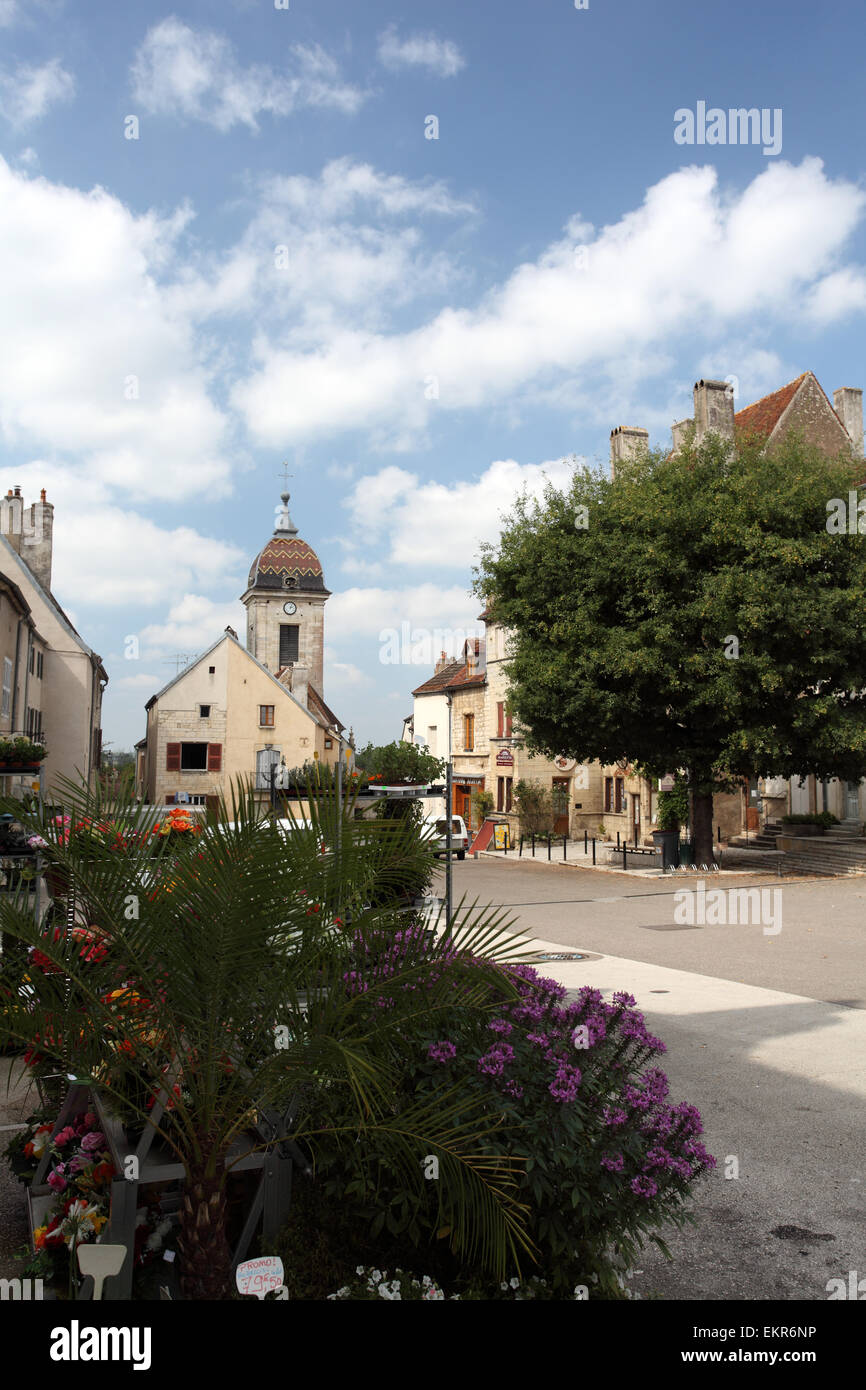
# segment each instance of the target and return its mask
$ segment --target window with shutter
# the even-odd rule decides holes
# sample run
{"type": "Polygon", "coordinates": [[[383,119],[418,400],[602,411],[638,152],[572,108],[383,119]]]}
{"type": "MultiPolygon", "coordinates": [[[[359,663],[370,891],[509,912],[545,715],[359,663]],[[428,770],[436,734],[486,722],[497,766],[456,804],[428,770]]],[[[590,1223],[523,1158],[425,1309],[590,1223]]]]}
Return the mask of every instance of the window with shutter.
{"type": "Polygon", "coordinates": [[[207,768],[208,772],[213,772],[217,773],[221,771],[222,749],[221,744],[208,744],[208,763],[207,768]]]}
{"type": "Polygon", "coordinates": [[[497,735],[500,739],[504,736],[505,720],[505,709],[504,702],[497,702],[497,735]]]}
{"type": "Polygon", "coordinates": [[[298,661],[299,651],[299,626],[295,624],[280,624],[279,662],[282,667],[298,661]]]}
{"type": "Polygon", "coordinates": [[[166,771],[179,771],[181,764],[181,744],[179,743],[168,743],[166,747],[166,771]]]}

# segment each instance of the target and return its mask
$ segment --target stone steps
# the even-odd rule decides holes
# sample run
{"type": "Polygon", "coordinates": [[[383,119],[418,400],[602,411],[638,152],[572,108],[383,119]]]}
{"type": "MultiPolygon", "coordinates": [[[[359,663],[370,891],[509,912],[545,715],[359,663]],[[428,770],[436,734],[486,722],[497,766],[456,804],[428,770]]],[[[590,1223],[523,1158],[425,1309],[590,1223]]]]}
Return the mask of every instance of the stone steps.
{"type": "Polygon", "coordinates": [[[849,876],[866,874],[866,839],[842,836],[834,840],[823,838],[805,838],[795,843],[793,848],[785,850],[782,864],[784,870],[800,870],[831,876],[849,876]]]}

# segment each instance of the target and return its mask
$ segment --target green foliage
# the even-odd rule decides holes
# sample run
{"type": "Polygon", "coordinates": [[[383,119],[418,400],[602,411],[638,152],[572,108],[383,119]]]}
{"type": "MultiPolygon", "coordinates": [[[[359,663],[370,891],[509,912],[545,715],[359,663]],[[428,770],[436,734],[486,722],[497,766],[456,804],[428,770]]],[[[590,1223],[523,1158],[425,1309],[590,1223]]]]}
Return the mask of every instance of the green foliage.
{"type": "Polygon", "coordinates": [[[446,764],[412,743],[395,741],[387,745],[377,746],[369,744],[356,753],[356,767],[387,785],[429,784],[442,777],[446,764]]]}
{"type": "Polygon", "coordinates": [[[688,784],[686,779],[677,774],[672,790],[660,792],[658,797],[657,828],[661,831],[678,830],[689,821],[689,805],[688,784]]]}
{"type": "Polygon", "coordinates": [[[729,445],[711,433],[697,446],[687,443],[673,458],[656,451],[619,466],[614,480],[580,467],[564,492],[548,486],[543,502],[519,501],[496,548],[485,550],[476,588],[487,596],[494,619],[513,633],[509,697],[532,750],[610,764],[624,757],[662,776],[671,766],[695,769],[700,796],[723,777],[807,773],[858,780],[866,769],[866,567],[863,537],[827,533],[827,504],[861,481],[862,466],[847,458],[831,460],[792,437],[771,453],[750,441],[731,454],[729,445]],[[576,508],[588,507],[589,528],[575,527],[576,508]],[[731,658],[730,635],[738,638],[739,656],[731,658]]]}
{"type": "Polygon", "coordinates": [[[519,815],[521,833],[528,834],[544,835],[553,833],[555,822],[555,811],[553,801],[552,789],[537,781],[520,779],[514,790],[514,805],[519,815]]]}
{"type": "Polygon", "coordinates": [[[493,813],[495,805],[494,795],[490,791],[482,790],[477,790],[472,793],[471,800],[476,825],[480,825],[485,819],[493,813]]]}
{"type": "MultiPolygon", "coordinates": [[[[413,821],[356,821],[328,795],[310,799],[310,825],[286,832],[262,816],[252,788],[237,786],[217,822],[197,834],[175,835],[158,861],[150,853],[154,816],[113,795],[113,826],[136,826],[137,835],[93,834],[76,827],[102,825],[106,808],[100,792],[68,782],[61,788],[69,825],[36,808],[14,808],[28,832],[42,836],[54,871],[74,884],[80,929],[42,932],[27,904],[0,894],[0,925],[7,940],[41,952],[26,968],[17,949],[0,958],[0,1040],[25,1046],[55,1068],[93,1080],[132,1131],[149,1120],[155,1095],[173,1101],[157,1127],[160,1139],[184,1167],[187,1195],[224,1190],[227,1154],[240,1135],[254,1149],[273,1141],[250,1132],[251,1120],[262,1107],[285,1111],[292,1098],[322,1092],[343,1098],[344,1143],[376,1143],[409,1185],[424,1190],[417,1152],[438,1154],[441,1174],[437,1195],[458,1249],[496,1270],[521,1246],[521,1216],[513,1201],[512,1160],[478,1152],[478,1136],[489,1130],[466,1093],[445,1084],[422,1104],[398,1094],[403,1022],[419,1009],[413,984],[438,958],[452,958],[448,934],[399,960],[388,983],[392,1006],[375,1014],[346,988],[359,953],[372,938],[391,939],[407,925],[404,897],[429,870],[430,855],[413,821]]],[[[209,1206],[205,1222],[193,1196],[183,1218],[189,1297],[221,1297],[230,1280],[225,1230],[209,1206]]],[[[454,963],[472,997],[507,938],[500,914],[459,906],[463,954],[454,963]]],[[[315,1154],[322,1128],[306,1107],[292,1134],[315,1154]]],[[[430,1019],[452,996],[435,980],[422,1005],[430,1019]]]]}
{"type": "Polygon", "coordinates": [[[13,739],[7,738],[0,739],[0,762],[18,765],[28,765],[44,761],[46,750],[44,745],[24,736],[18,736],[13,739]]]}
{"type": "MultiPolygon", "coordinates": [[[[565,1008],[561,1003],[565,990],[522,966],[506,973],[516,982],[520,997],[514,1002],[488,994],[489,1011],[466,1007],[456,989],[451,1013],[407,1021],[407,1049],[400,1089],[420,1105],[440,1085],[442,1074],[467,1085],[494,1125],[483,1144],[524,1157],[519,1169],[519,1198],[528,1207],[527,1228],[536,1249],[536,1260],[522,1271],[546,1281],[547,1297],[572,1298],[576,1284],[595,1286],[592,1296],[621,1297],[618,1268],[633,1262],[645,1237],[656,1238],[664,1222],[683,1223],[689,1184],[713,1162],[699,1141],[700,1119],[692,1106],[667,1104],[667,1078],[648,1062],[663,1046],[648,1034],[630,996],[616,994],[608,1005],[591,989],[565,1008]]],[[[431,1275],[451,1296],[498,1297],[499,1286],[472,1259],[455,1259],[444,1234],[435,1173],[420,1192],[374,1143],[341,1145],[328,1140],[320,1144],[315,1182],[303,1188],[301,1206],[292,1213],[279,1250],[301,1296],[323,1297],[354,1280],[357,1265],[431,1275]]],[[[340,1094],[318,1093],[311,1103],[327,1108],[333,1132],[339,1133],[340,1094]]],[[[517,1264],[505,1276],[522,1277],[517,1264]]]]}

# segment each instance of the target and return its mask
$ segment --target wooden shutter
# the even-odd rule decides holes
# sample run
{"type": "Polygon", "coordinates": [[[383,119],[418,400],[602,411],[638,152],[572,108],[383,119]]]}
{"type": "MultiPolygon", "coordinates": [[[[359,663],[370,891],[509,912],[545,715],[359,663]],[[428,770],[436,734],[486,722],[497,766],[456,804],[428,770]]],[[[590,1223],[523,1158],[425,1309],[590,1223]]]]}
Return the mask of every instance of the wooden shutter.
{"type": "Polygon", "coordinates": [[[497,717],[498,737],[502,738],[504,734],[504,708],[505,710],[504,702],[497,702],[497,717]]]}
{"type": "Polygon", "coordinates": [[[168,743],[166,747],[166,771],[179,771],[181,766],[181,743],[168,743]]]}
{"type": "Polygon", "coordinates": [[[222,744],[208,744],[208,753],[207,768],[208,772],[221,772],[222,756],[222,744]]]}

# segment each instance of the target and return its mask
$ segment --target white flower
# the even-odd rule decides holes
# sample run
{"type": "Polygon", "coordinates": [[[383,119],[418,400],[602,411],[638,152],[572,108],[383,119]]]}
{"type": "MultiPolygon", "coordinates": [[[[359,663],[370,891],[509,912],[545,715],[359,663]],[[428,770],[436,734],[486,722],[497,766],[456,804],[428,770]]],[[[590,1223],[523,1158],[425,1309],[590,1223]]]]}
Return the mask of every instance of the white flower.
{"type": "Polygon", "coordinates": [[[364,1267],[359,1265],[356,1269],[356,1275],[360,1276],[364,1274],[364,1267]]]}
{"type": "Polygon", "coordinates": [[[518,1289],[520,1285],[520,1280],[516,1277],[512,1277],[510,1281],[510,1287],[513,1289],[518,1289]]]}

